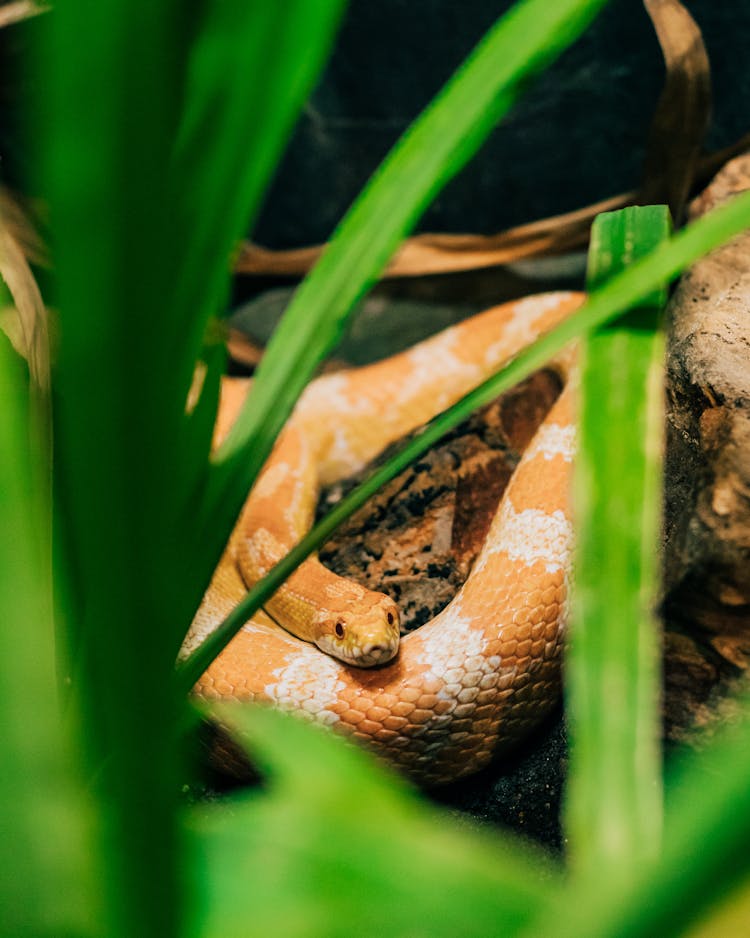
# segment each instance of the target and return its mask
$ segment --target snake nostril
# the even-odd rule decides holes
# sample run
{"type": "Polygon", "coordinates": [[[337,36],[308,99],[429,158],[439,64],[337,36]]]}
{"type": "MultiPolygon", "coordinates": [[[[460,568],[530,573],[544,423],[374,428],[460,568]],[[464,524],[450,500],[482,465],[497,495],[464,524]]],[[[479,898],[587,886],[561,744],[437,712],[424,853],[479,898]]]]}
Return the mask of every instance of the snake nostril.
{"type": "Polygon", "coordinates": [[[394,616],[392,612],[388,612],[387,615],[387,621],[389,625],[392,625],[394,621],[394,616]]]}
{"type": "Polygon", "coordinates": [[[338,638],[343,638],[345,633],[344,623],[340,620],[335,623],[335,633],[338,638]]]}

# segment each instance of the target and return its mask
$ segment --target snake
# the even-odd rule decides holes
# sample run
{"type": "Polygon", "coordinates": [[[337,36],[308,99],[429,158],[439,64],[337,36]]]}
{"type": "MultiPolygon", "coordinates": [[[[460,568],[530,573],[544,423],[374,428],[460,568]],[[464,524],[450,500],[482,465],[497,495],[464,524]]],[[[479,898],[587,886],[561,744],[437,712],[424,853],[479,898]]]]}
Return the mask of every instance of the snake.
{"type": "MultiPolygon", "coordinates": [[[[555,706],[560,696],[560,660],[568,612],[573,537],[569,493],[575,445],[575,349],[567,350],[551,363],[563,388],[518,462],[466,581],[448,604],[429,622],[400,639],[398,609],[392,598],[334,574],[314,555],[302,563],[273,598],[248,620],[195,684],[193,694],[202,701],[260,702],[296,712],[362,743],[420,785],[439,785],[477,771],[526,736],[555,706]]],[[[303,392],[247,498],[182,648],[185,656],[217,627],[248,591],[311,527],[320,488],[364,468],[385,448],[451,405],[582,305],[583,293],[554,291],[494,306],[382,361],[316,377],[303,392]]],[[[217,447],[228,433],[247,395],[253,379],[224,379],[213,438],[217,447]]]]}

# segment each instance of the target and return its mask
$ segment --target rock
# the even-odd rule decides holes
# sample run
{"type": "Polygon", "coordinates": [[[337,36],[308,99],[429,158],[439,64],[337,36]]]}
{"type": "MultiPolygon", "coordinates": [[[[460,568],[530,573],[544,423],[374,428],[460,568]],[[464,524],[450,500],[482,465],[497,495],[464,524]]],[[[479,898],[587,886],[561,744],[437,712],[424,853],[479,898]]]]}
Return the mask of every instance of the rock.
{"type": "MultiPolygon", "coordinates": [[[[669,652],[676,647],[701,696],[722,689],[750,665],[750,236],[749,232],[695,264],[681,280],[669,306],[667,452],[665,471],[665,615],[668,626],[689,634],[694,645],[685,663],[686,646],[683,640],[667,646],[667,674],[676,672],[669,652]]],[[[695,217],[750,186],[750,155],[729,162],[705,192],[694,202],[690,213],[695,217]]],[[[672,705],[674,686],[667,683],[668,732],[678,738],[686,727],[676,712],[688,706],[685,699],[672,705]]]]}

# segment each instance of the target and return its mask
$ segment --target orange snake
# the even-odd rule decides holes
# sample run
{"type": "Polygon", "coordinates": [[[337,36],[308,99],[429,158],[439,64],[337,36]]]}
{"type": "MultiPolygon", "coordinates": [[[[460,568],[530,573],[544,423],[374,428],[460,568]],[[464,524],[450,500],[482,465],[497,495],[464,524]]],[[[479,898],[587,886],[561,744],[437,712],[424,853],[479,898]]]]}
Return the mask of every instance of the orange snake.
{"type": "MultiPolygon", "coordinates": [[[[559,661],[567,604],[572,534],[567,493],[574,447],[570,380],[571,354],[554,363],[565,385],[515,470],[469,578],[447,607],[398,645],[398,612],[392,600],[332,574],[313,556],[298,569],[265,608],[254,615],[196,683],[194,694],[206,700],[263,701],[294,709],[368,744],[417,781],[427,784],[442,783],[480,769],[499,751],[523,737],[555,704],[559,691],[559,661]]],[[[221,621],[247,591],[311,526],[319,487],[361,469],[385,447],[451,404],[581,304],[582,294],[554,292],[494,307],[382,362],[317,378],[304,392],[248,498],[183,647],[184,655],[221,621]]],[[[247,393],[248,381],[226,381],[215,432],[215,443],[227,433],[247,393]]]]}

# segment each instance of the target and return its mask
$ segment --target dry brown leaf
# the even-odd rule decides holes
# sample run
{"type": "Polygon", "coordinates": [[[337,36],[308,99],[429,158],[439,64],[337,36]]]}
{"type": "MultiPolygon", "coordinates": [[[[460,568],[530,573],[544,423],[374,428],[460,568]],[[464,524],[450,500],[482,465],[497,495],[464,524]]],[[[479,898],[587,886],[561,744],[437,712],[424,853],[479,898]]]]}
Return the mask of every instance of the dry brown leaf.
{"type": "MultiPolygon", "coordinates": [[[[553,255],[586,247],[591,223],[596,214],[643,202],[668,202],[675,218],[679,218],[689,193],[708,180],[722,164],[750,146],[750,134],[723,150],[699,160],[699,150],[707,126],[710,101],[710,76],[708,60],[699,28],[678,0],[644,0],[661,45],[666,65],[665,85],[653,118],[647,153],[644,183],[638,192],[623,193],[576,211],[529,223],[489,236],[466,234],[421,234],[406,240],[383,274],[387,279],[472,270],[505,264],[525,258],[553,255]]],[[[236,258],[234,273],[261,276],[301,277],[312,268],[326,245],[319,245],[286,250],[271,250],[250,242],[243,242],[236,258]]]]}
{"type": "Polygon", "coordinates": [[[0,216],[4,225],[23,252],[29,263],[43,267],[50,267],[50,261],[46,245],[31,219],[32,215],[37,215],[44,212],[43,208],[20,198],[17,194],[12,193],[5,187],[0,184],[0,216]]]}
{"type": "MultiPolygon", "coordinates": [[[[460,271],[498,265],[526,257],[561,253],[585,243],[591,222],[597,213],[621,207],[632,194],[615,197],[580,210],[522,225],[494,235],[452,234],[421,234],[406,240],[386,269],[385,277],[403,277],[460,271]]],[[[324,245],[275,252],[246,241],[239,252],[234,272],[257,275],[301,276],[312,267],[324,249],[324,245]]]]}
{"type": "Polygon", "coordinates": [[[7,3],[0,6],[0,28],[8,26],[48,11],[52,8],[48,5],[43,3],[36,3],[31,0],[16,0],[16,2],[7,3]]]}
{"type": "Polygon", "coordinates": [[[227,331],[227,340],[226,338],[227,349],[231,359],[253,370],[258,365],[263,354],[263,347],[249,339],[244,333],[237,329],[230,327],[227,331]]]}
{"type": "Polygon", "coordinates": [[[12,322],[10,311],[6,310],[3,318],[6,332],[28,362],[30,374],[37,388],[45,392],[49,389],[50,371],[48,317],[40,291],[22,249],[6,221],[5,215],[0,215],[0,275],[7,286],[15,306],[15,323],[12,322]]]}
{"type": "MultiPolygon", "coordinates": [[[[490,236],[466,234],[421,234],[406,240],[383,274],[387,278],[412,277],[441,273],[449,273],[492,267],[530,257],[548,256],[583,248],[588,242],[590,225],[597,214],[637,203],[640,199],[637,192],[624,193],[575,211],[533,222],[490,236]]],[[[244,242],[239,250],[234,268],[234,273],[261,276],[302,277],[309,271],[322,253],[325,244],[286,250],[271,250],[250,242],[244,242]]],[[[701,159],[698,164],[694,182],[696,187],[705,184],[726,161],[750,148],[750,134],[746,134],[734,144],[701,159]]]]}
{"type": "Polygon", "coordinates": [[[645,203],[668,203],[676,224],[681,222],[688,197],[691,191],[699,156],[710,119],[711,95],[710,65],[700,28],[679,0],[644,0],[644,5],[652,21],[663,53],[666,70],[665,84],[651,123],[644,167],[644,179],[640,192],[640,200],[645,203]]]}

